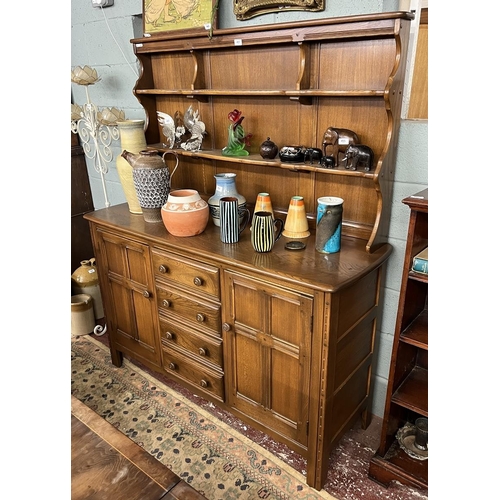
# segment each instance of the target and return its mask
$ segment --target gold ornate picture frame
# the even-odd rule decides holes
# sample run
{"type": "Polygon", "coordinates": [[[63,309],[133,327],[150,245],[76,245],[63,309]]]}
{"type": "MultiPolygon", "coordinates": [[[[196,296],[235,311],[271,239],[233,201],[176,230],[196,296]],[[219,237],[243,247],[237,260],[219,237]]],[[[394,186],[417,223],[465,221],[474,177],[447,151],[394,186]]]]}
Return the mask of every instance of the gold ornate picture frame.
{"type": "Polygon", "coordinates": [[[313,11],[323,11],[325,8],[325,0],[241,0],[233,0],[233,12],[238,20],[246,20],[259,15],[275,12],[282,12],[294,10],[313,11]]]}
{"type": "Polygon", "coordinates": [[[201,32],[211,32],[216,26],[216,14],[214,7],[216,0],[142,0],[143,10],[143,31],[144,35],[155,35],[178,32],[198,34],[201,32]]]}

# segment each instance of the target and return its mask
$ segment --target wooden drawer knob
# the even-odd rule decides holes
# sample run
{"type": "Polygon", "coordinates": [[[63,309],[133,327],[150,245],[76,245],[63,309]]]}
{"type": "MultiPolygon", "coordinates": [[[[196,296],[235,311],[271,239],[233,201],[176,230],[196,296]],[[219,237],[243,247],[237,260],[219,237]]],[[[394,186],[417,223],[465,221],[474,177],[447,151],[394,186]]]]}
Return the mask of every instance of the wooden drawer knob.
{"type": "Polygon", "coordinates": [[[170,332],[168,330],[165,334],[165,337],[170,340],[173,339],[174,335],[170,332]]]}
{"type": "Polygon", "coordinates": [[[202,278],[198,277],[196,277],[193,279],[193,283],[197,286],[201,286],[203,285],[203,281],[202,278]]]}
{"type": "Polygon", "coordinates": [[[160,265],[159,268],[159,272],[164,274],[165,273],[168,271],[167,267],[163,265],[160,265]]]}
{"type": "Polygon", "coordinates": [[[150,296],[150,292],[146,290],[144,290],[142,295],[146,298],[149,298],[150,296]]]}
{"type": "Polygon", "coordinates": [[[207,388],[209,384],[208,383],[208,382],[202,379],[200,382],[200,386],[204,388],[207,388]]]}
{"type": "Polygon", "coordinates": [[[206,350],[203,348],[199,348],[199,354],[202,356],[206,356],[206,350]]]}
{"type": "Polygon", "coordinates": [[[175,363],[171,362],[169,364],[169,368],[172,370],[176,370],[177,367],[175,363]]]}
{"type": "Polygon", "coordinates": [[[231,325],[230,325],[227,323],[223,323],[222,328],[224,331],[229,332],[231,329],[231,325]]]}
{"type": "Polygon", "coordinates": [[[205,315],[204,315],[200,313],[199,312],[196,316],[196,320],[199,322],[204,322],[205,320],[205,315]]]}
{"type": "Polygon", "coordinates": [[[166,299],[165,298],[162,302],[163,307],[167,307],[166,308],[170,307],[171,303],[166,299]]]}

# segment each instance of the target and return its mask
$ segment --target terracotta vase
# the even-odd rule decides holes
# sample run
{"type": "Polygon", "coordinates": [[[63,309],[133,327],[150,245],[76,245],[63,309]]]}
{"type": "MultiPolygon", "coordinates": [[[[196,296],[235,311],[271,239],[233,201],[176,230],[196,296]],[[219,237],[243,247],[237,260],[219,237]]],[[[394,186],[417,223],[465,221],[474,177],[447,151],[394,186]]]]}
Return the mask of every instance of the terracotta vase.
{"type": "Polygon", "coordinates": [[[193,236],[200,234],[205,230],[209,219],[209,208],[207,202],[200,197],[198,191],[191,189],[179,189],[170,192],[166,203],[161,210],[161,216],[164,224],[168,232],[174,236],[186,237],[193,236]]]}
{"type": "MultiPolygon", "coordinates": [[[[125,120],[116,122],[120,135],[121,151],[126,150],[134,153],[138,153],[142,150],[146,149],[146,140],[144,132],[144,120],[125,120]]],[[[142,214],[142,209],[140,205],[133,180],[132,167],[122,156],[118,156],[116,160],[116,165],[120,181],[131,213],[138,214],[142,214]]]]}
{"type": "Polygon", "coordinates": [[[293,196],[290,201],[283,234],[286,238],[294,238],[298,239],[310,236],[305,208],[304,200],[302,196],[293,196]]]}

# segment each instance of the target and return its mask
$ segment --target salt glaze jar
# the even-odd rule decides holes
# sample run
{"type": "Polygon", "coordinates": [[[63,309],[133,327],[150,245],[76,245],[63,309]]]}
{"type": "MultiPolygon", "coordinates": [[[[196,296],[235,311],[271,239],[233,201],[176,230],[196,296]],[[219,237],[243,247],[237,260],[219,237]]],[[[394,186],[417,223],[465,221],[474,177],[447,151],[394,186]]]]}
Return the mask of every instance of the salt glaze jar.
{"type": "Polygon", "coordinates": [[[225,197],[236,197],[238,200],[238,211],[240,222],[242,222],[246,212],[246,198],[242,195],[238,193],[236,186],[236,173],[220,173],[214,175],[216,186],[214,195],[209,198],[208,201],[210,212],[214,225],[220,227],[220,198],[225,197]]]}
{"type": "Polygon", "coordinates": [[[92,334],[95,326],[94,314],[93,310],[92,297],[87,294],[79,294],[71,296],[71,332],[72,336],[92,334]]]}
{"type": "Polygon", "coordinates": [[[207,202],[201,198],[197,190],[190,189],[171,190],[166,203],[161,210],[161,216],[164,224],[168,232],[174,236],[185,237],[195,236],[202,233],[206,228],[209,218],[209,208],[207,202]]]}
{"type": "Polygon", "coordinates": [[[162,206],[167,202],[171,184],[171,178],[178,166],[179,162],[178,156],[175,151],[167,151],[161,157],[158,150],[143,150],[136,154],[124,150],[121,155],[132,167],[132,171],[134,183],[143,215],[145,221],[153,223],[162,222],[161,211],[162,206]],[[164,157],[168,154],[174,154],[176,163],[171,174],[164,157]]]}
{"type": "Polygon", "coordinates": [[[104,317],[104,312],[101,294],[97,269],[95,262],[95,258],[90,258],[92,259],[80,261],[81,266],[74,271],[71,277],[72,293],[76,295],[87,294],[92,297],[93,309],[95,319],[100,319],[104,317]]]}

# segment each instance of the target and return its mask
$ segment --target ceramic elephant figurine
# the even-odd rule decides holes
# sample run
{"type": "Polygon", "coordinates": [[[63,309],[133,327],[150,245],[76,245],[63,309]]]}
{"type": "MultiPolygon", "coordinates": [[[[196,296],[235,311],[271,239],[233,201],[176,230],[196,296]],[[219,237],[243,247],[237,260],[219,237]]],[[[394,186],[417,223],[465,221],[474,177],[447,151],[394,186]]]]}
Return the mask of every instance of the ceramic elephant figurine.
{"type": "Polygon", "coordinates": [[[339,163],[339,152],[345,153],[347,149],[350,145],[359,143],[359,139],[356,133],[348,129],[328,127],[323,136],[322,148],[323,152],[323,156],[329,156],[333,157],[337,166],[339,163]]]}
{"type": "Polygon", "coordinates": [[[358,166],[362,168],[366,171],[372,170],[374,155],[373,150],[369,147],[365,145],[355,144],[356,145],[350,144],[345,153],[344,161],[346,161],[345,168],[351,170],[357,170],[358,166]]]}

